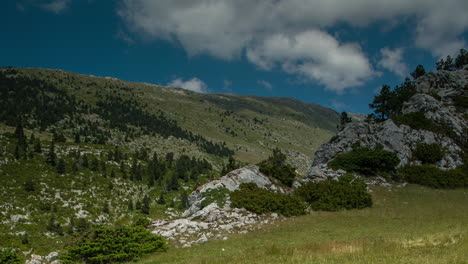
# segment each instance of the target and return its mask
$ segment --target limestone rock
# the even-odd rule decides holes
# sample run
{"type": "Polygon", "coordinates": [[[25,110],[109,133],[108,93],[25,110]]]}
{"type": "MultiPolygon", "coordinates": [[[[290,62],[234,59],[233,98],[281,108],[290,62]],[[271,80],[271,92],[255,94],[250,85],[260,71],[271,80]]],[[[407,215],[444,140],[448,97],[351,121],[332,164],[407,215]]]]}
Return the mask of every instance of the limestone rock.
{"type": "MultiPolygon", "coordinates": [[[[240,184],[245,183],[254,183],[261,188],[272,190],[270,191],[286,193],[285,189],[277,185],[269,178],[260,172],[258,166],[250,165],[230,172],[218,180],[215,180],[199,187],[189,195],[189,208],[184,212],[182,216],[185,217],[196,215],[196,217],[203,217],[207,215],[212,214],[215,209],[218,209],[213,204],[209,205],[202,209],[201,203],[204,199],[203,194],[209,190],[220,188],[225,188],[232,192],[239,189],[240,184]],[[202,212],[198,211],[202,210],[202,212]]],[[[230,208],[230,201],[227,199],[225,207],[221,209],[227,212],[230,208]]],[[[212,217],[216,218],[217,216],[213,215],[212,217]]]]}
{"type": "Polygon", "coordinates": [[[400,160],[399,166],[403,166],[411,162],[413,151],[418,143],[436,143],[447,150],[445,157],[435,165],[443,169],[455,168],[463,163],[462,159],[459,154],[462,150],[462,145],[467,143],[468,137],[468,122],[465,118],[466,113],[457,112],[454,106],[453,99],[459,96],[466,96],[468,92],[465,88],[468,84],[468,69],[454,71],[442,71],[426,74],[415,81],[417,93],[410,98],[403,106],[402,114],[417,112],[424,113],[425,117],[450,128],[453,132],[453,136],[449,137],[426,130],[417,130],[404,125],[398,126],[390,119],[380,123],[355,120],[347,125],[328,143],[324,144],[316,151],[313,163],[304,179],[322,179],[339,177],[342,173],[327,169],[325,165],[339,154],[350,151],[353,144],[359,142],[361,146],[373,148],[381,144],[385,150],[395,152],[400,160]]]}

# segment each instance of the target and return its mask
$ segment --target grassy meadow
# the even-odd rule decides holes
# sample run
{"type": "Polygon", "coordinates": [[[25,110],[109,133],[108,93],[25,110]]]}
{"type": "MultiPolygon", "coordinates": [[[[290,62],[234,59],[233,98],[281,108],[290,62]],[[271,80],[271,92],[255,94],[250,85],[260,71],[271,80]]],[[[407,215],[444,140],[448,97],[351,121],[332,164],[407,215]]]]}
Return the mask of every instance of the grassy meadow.
{"type": "Polygon", "coordinates": [[[373,187],[374,206],[369,209],[334,212],[314,212],[308,215],[269,225],[257,231],[242,235],[231,235],[227,241],[217,240],[211,241],[206,244],[186,249],[170,248],[167,252],[149,256],[137,262],[138,264],[163,263],[189,263],[193,264],[210,263],[324,263],[468,263],[468,191],[463,189],[453,190],[436,190],[414,185],[410,185],[406,187],[389,190],[379,187],[373,187]]]}

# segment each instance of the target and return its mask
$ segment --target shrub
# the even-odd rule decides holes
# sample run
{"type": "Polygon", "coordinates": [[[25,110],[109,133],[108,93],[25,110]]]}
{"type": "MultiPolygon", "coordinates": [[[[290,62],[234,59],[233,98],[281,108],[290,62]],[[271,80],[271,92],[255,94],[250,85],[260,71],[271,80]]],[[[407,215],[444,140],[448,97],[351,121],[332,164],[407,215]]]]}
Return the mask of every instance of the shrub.
{"type": "Polygon", "coordinates": [[[221,187],[214,189],[210,189],[203,193],[204,200],[201,203],[201,207],[203,208],[211,204],[212,203],[216,202],[217,204],[220,208],[224,207],[225,202],[227,197],[228,197],[229,192],[228,188],[221,187]]]}
{"type": "Polygon", "coordinates": [[[445,124],[443,120],[439,120],[439,123],[434,122],[433,120],[429,119],[421,112],[414,112],[394,117],[393,120],[397,125],[402,125],[400,124],[406,125],[414,129],[425,130],[429,131],[445,136],[450,137],[456,141],[460,141],[459,140],[449,124],[445,124]]]}
{"type": "Polygon", "coordinates": [[[287,157],[277,148],[273,150],[273,154],[268,159],[264,161],[259,164],[261,172],[269,176],[277,179],[283,184],[287,186],[291,186],[297,176],[295,172],[295,168],[290,165],[285,163],[287,157]]]}
{"type": "Polygon", "coordinates": [[[413,153],[414,158],[420,161],[424,164],[433,164],[436,162],[441,160],[444,156],[444,152],[442,148],[436,143],[429,144],[425,143],[418,143],[413,153]]]}
{"type": "Polygon", "coordinates": [[[289,194],[275,193],[265,189],[260,188],[254,183],[244,183],[240,185],[240,189],[235,191],[230,194],[231,202],[232,202],[231,206],[239,208],[244,208],[252,212],[259,214],[274,212],[287,216],[300,215],[305,214],[305,210],[306,208],[304,202],[298,197],[289,194]]]}
{"type": "Polygon", "coordinates": [[[458,96],[453,99],[454,105],[456,108],[458,112],[463,112],[467,110],[468,108],[468,96],[464,96],[460,95],[461,96],[458,96]]]}
{"type": "Polygon", "coordinates": [[[18,264],[22,263],[22,259],[19,254],[18,254],[11,249],[4,249],[0,250],[0,263],[5,264],[18,264]]]}
{"type": "Polygon", "coordinates": [[[400,168],[399,173],[402,179],[412,183],[418,184],[435,188],[446,188],[448,189],[460,187],[468,187],[468,173],[466,173],[466,167],[462,166],[458,168],[449,170],[443,170],[431,165],[424,164],[426,165],[408,165],[404,167],[400,168]]]}
{"type": "Polygon", "coordinates": [[[346,174],[338,180],[329,180],[317,182],[310,182],[303,185],[296,190],[296,194],[303,199],[306,203],[310,204],[311,208],[315,210],[334,211],[345,209],[352,209],[356,208],[359,209],[372,206],[372,197],[367,191],[367,187],[363,180],[356,178],[349,174],[346,174]]]}
{"type": "Polygon", "coordinates": [[[167,249],[167,243],[162,237],[152,234],[142,226],[128,227],[114,228],[104,227],[98,228],[90,232],[84,234],[81,240],[77,241],[75,245],[67,247],[67,252],[62,255],[62,263],[68,263],[80,262],[91,263],[107,263],[129,261],[134,261],[140,258],[143,254],[164,251],[167,249]]]}
{"type": "Polygon", "coordinates": [[[354,172],[361,173],[365,175],[374,175],[379,172],[389,172],[394,171],[400,160],[394,152],[386,151],[380,148],[371,149],[364,147],[354,147],[350,152],[337,155],[334,160],[328,163],[329,167],[330,167],[336,170],[338,169],[342,169],[349,172],[354,172]]]}

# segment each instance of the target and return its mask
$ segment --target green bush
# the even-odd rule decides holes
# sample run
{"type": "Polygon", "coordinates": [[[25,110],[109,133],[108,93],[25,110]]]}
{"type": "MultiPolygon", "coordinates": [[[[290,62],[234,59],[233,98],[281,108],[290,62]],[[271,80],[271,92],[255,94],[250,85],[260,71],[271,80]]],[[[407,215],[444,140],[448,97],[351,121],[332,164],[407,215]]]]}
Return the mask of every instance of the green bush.
{"type": "Polygon", "coordinates": [[[0,251],[0,263],[3,264],[18,264],[22,263],[22,259],[19,254],[10,249],[3,249],[1,250],[0,251]]]}
{"type": "Polygon", "coordinates": [[[425,143],[418,143],[413,153],[413,157],[417,160],[421,161],[424,164],[433,164],[441,160],[444,156],[444,152],[442,148],[436,143],[429,144],[425,143]]]}
{"type": "Polygon", "coordinates": [[[80,262],[101,264],[106,263],[130,261],[134,261],[140,258],[143,254],[164,251],[167,249],[167,243],[162,237],[152,234],[142,226],[124,227],[119,228],[101,227],[84,234],[82,238],[73,245],[68,247],[66,253],[62,255],[62,263],[69,263],[80,262]]]}
{"type": "Polygon", "coordinates": [[[212,203],[216,202],[217,204],[220,208],[224,207],[225,201],[229,194],[229,190],[228,189],[223,187],[221,187],[214,189],[210,189],[203,193],[202,195],[205,199],[201,202],[201,207],[203,208],[207,206],[212,203]]]}
{"type": "Polygon", "coordinates": [[[381,148],[372,149],[364,147],[353,147],[353,149],[349,152],[337,155],[334,160],[328,163],[329,167],[336,170],[338,169],[342,169],[349,172],[354,172],[361,173],[365,175],[374,175],[379,172],[389,172],[394,171],[400,160],[394,152],[386,151],[381,148]]]}
{"type": "Polygon", "coordinates": [[[232,202],[231,206],[238,208],[244,208],[252,212],[259,214],[275,212],[287,216],[300,215],[305,214],[306,207],[304,202],[298,197],[289,194],[275,193],[265,189],[260,188],[254,183],[244,183],[240,185],[240,189],[235,191],[230,194],[231,202],[232,202]]]}
{"type": "Polygon", "coordinates": [[[311,208],[315,210],[334,211],[345,209],[353,209],[355,208],[360,209],[372,206],[372,197],[367,191],[367,187],[363,180],[356,178],[349,174],[346,174],[338,180],[329,180],[317,182],[310,182],[303,185],[296,190],[296,194],[303,199],[306,203],[310,204],[311,208]]]}
{"type": "Polygon", "coordinates": [[[295,168],[290,165],[285,163],[287,157],[277,148],[273,150],[273,155],[268,158],[268,159],[264,161],[259,164],[260,170],[264,174],[277,179],[283,184],[287,186],[291,186],[297,176],[295,172],[295,168]]]}
{"type": "Polygon", "coordinates": [[[414,112],[403,115],[395,116],[392,120],[398,125],[406,125],[414,129],[425,130],[429,131],[445,136],[449,137],[453,139],[457,142],[460,140],[452,129],[450,125],[443,122],[443,120],[439,120],[439,123],[433,121],[433,120],[429,119],[421,112],[414,112]]]}
{"type": "Polygon", "coordinates": [[[408,165],[404,167],[400,168],[399,173],[401,176],[402,180],[408,181],[409,183],[413,183],[431,187],[434,188],[442,188],[449,189],[461,187],[468,187],[468,174],[465,166],[461,166],[455,169],[445,170],[440,169],[432,165],[408,165]]]}
{"type": "Polygon", "coordinates": [[[462,112],[466,111],[468,108],[468,96],[464,96],[460,95],[461,96],[458,96],[453,99],[454,105],[456,107],[457,111],[462,112]]]}

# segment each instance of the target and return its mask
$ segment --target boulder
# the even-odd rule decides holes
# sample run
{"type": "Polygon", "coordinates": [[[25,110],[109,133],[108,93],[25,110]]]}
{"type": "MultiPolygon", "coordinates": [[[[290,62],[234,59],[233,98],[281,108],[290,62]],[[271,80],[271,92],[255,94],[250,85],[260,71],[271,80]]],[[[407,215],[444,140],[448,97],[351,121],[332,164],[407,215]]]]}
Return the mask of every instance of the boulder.
{"type": "Polygon", "coordinates": [[[188,217],[192,216],[191,219],[198,217],[205,219],[209,214],[214,222],[219,215],[221,210],[226,211],[230,210],[230,202],[227,198],[224,208],[220,208],[215,204],[213,203],[202,209],[201,203],[205,199],[203,194],[209,190],[220,188],[225,188],[231,192],[239,189],[240,184],[245,183],[254,183],[261,188],[264,188],[272,191],[285,193],[287,190],[277,185],[268,177],[259,171],[259,166],[251,165],[230,172],[218,180],[215,180],[199,187],[189,195],[189,208],[183,213],[182,217],[188,217]]]}

